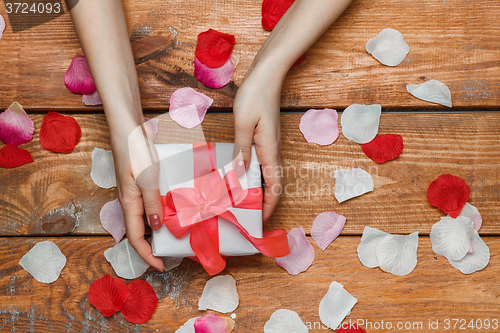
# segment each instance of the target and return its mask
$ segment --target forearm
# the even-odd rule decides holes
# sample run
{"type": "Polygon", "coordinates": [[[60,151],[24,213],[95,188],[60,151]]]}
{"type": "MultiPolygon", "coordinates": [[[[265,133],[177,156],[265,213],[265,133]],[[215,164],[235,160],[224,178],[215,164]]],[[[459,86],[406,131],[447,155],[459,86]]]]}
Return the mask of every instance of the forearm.
{"type": "Polygon", "coordinates": [[[137,125],[143,122],[141,103],[136,70],[129,38],[122,1],[118,0],[81,0],[70,12],[79,40],[87,60],[104,108],[110,131],[112,141],[114,136],[120,136],[125,135],[137,125]]]}
{"type": "Polygon", "coordinates": [[[353,0],[296,0],[276,26],[263,45],[256,57],[252,65],[252,70],[261,68],[263,72],[267,72],[271,69],[272,74],[279,79],[284,80],[286,74],[295,61],[311,47],[314,43],[335,21],[345,10],[353,0]]]}

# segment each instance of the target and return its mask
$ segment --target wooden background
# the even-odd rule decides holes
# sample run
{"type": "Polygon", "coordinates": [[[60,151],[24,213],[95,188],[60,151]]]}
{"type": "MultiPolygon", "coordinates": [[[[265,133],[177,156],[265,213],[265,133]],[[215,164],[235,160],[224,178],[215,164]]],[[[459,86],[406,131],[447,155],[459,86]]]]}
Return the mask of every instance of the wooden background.
{"type": "MultiPolygon", "coordinates": [[[[339,281],[359,302],[346,320],[422,324],[399,332],[460,332],[461,323],[446,330],[445,319],[463,319],[468,324],[500,319],[500,131],[500,59],[500,2],[489,0],[355,1],[344,14],[307,53],[307,62],[289,72],[282,94],[282,160],[285,172],[285,189],[275,215],[266,228],[294,228],[302,225],[308,235],[314,218],[323,211],[335,211],[348,217],[343,233],[323,253],[309,236],[316,252],[315,263],[305,272],[293,277],[276,265],[274,259],[260,256],[229,258],[225,273],[236,278],[240,299],[234,332],[260,332],[274,310],[285,308],[296,311],[312,328],[309,332],[325,332],[319,326],[318,305],[332,281],[339,281]],[[443,213],[428,204],[425,193],[430,182],[447,172],[464,178],[471,188],[470,202],[480,210],[483,218],[482,237],[492,252],[489,267],[471,275],[462,275],[444,258],[433,253],[427,234],[443,213]],[[341,137],[331,146],[322,147],[306,142],[297,127],[304,109],[332,107],[341,110],[352,103],[383,105],[379,134],[392,133],[403,135],[405,149],[398,159],[379,165],[366,157],[358,144],[341,137]],[[417,269],[408,276],[398,277],[362,266],[355,252],[365,225],[393,233],[420,232],[417,269]],[[403,63],[394,68],[383,66],[364,50],[365,42],[387,26],[401,31],[411,51],[403,63]],[[375,191],[340,204],[335,199],[333,173],[336,169],[362,167],[374,177],[375,191]],[[450,110],[413,98],[405,89],[406,84],[423,82],[429,79],[441,80],[451,89],[454,108],[450,110]],[[438,320],[440,329],[428,328],[438,320]]],[[[116,198],[116,189],[100,189],[90,179],[92,148],[110,149],[107,126],[101,107],[84,107],[80,95],[73,94],[64,86],[63,75],[73,56],[82,53],[68,13],[41,26],[13,34],[2,3],[0,11],[8,25],[0,41],[0,111],[16,100],[25,107],[36,124],[34,140],[21,146],[32,153],[35,162],[15,169],[0,169],[0,332],[173,332],[188,319],[206,313],[196,309],[198,299],[209,277],[199,265],[189,260],[170,272],[160,273],[150,269],[142,278],[152,283],[161,301],[150,322],[142,325],[129,324],[119,313],[107,319],[88,303],[87,291],[92,282],[107,273],[116,276],[102,253],[115,242],[101,227],[98,214],[103,204],[116,198]],[[41,149],[38,136],[44,113],[50,109],[72,114],[82,128],[82,138],[72,154],[57,154],[41,149]],[[36,242],[53,240],[69,260],[59,279],[51,285],[36,282],[17,262],[36,242]]],[[[143,106],[150,118],[167,111],[171,92],[189,85],[215,99],[214,105],[201,126],[208,141],[230,142],[235,138],[230,111],[235,93],[249,65],[268,34],[260,25],[260,0],[230,1],[124,1],[139,76],[143,106]],[[210,28],[235,34],[237,43],[233,53],[242,57],[230,84],[219,90],[208,89],[193,78],[194,50],[197,34],[210,28]]],[[[180,129],[171,128],[171,137],[183,141],[180,129]]],[[[385,329],[366,325],[368,332],[389,332],[385,329]]],[[[493,332],[498,330],[478,329],[465,326],[469,332],[493,332]]]]}

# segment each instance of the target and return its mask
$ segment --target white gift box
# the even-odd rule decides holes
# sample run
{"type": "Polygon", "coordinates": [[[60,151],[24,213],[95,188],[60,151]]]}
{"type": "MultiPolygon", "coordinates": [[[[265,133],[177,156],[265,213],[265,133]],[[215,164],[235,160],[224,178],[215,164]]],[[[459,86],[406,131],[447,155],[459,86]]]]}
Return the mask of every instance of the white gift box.
{"type": "MultiPolygon", "coordinates": [[[[193,144],[160,144],[156,146],[160,161],[160,193],[163,197],[171,190],[179,188],[194,188],[193,144]]],[[[165,256],[174,257],[186,257],[195,256],[190,244],[190,231],[178,239],[170,232],[163,222],[160,229],[152,232],[152,243],[153,255],[161,257],[165,256]]],[[[219,216],[218,220],[219,242],[219,252],[226,256],[236,256],[251,255],[259,252],[239,231],[237,227],[227,220],[219,216]]],[[[228,211],[232,212],[242,226],[254,237],[262,238],[263,234],[262,223],[262,211],[255,209],[244,209],[228,207],[228,211]]],[[[233,169],[232,164],[234,143],[215,143],[216,167],[222,178],[229,171],[233,169]]],[[[246,173],[239,178],[242,189],[261,188],[261,175],[259,163],[253,146],[252,148],[251,163],[246,173]]]]}

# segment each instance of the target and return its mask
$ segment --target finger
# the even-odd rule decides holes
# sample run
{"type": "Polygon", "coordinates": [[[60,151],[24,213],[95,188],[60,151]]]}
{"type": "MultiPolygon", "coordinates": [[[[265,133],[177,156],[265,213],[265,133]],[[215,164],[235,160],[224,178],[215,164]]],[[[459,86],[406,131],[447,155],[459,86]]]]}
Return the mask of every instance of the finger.
{"type": "Polygon", "coordinates": [[[152,254],[152,250],[150,245],[144,237],[145,226],[144,225],[142,214],[139,217],[136,213],[132,215],[124,210],[124,214],[126,229],[127,236],[130,244],[136,251],[142,259],[159,271],[163,271],[163,262],[160,257],[156,257],[152,254]]]}
{"type": "Polygon", "coordinates": [[[256,151],[259,161],[262,166],[263,177],[266,184],[266,189],[264,197],[263,210],[263,219],[264,223],[267,223],[271,217],[277,206],[282,192],[283,178],[283,174],[280,157],[281,151],[281,143],[279,127],[277,128],[266,128],[261,132],[260,127],[254,138],[256,146],[256,151]]]}
{"type": "Polygon", "coordinates": [[[139,255],[144,260],[150,265],[160,271],[163,271],[163,262],[160,258],[153,256],[151,246],[144,237],[145,227],[143,217],[144,209],[143,202],[141,199],[141,193],[137,187],[133,188],[129,188],[124,197],[120,197],[120,202],[123,208],[126,232],[130,245],[134,248],[139,255]]]}
{"type": "Polygon", "coordinates": [[[233,155],[233,167],[238,177],[242,176],[248,168],[250,164],[251,157],[252,139],[254,135],[255,126],[254,122],[247,119],[240,119],[236,114],[234,118],[235,134],[235,143],[233,155]]]}
{"type": "Polygon", "coordinates": [[[144,204],[145,211],[148,222],[152,230],[154,231],[158,230],[161,226],[163,219],[163,205],[161,200],[160,191],[157,189],[141,189],[142,196],[144,204]]]}

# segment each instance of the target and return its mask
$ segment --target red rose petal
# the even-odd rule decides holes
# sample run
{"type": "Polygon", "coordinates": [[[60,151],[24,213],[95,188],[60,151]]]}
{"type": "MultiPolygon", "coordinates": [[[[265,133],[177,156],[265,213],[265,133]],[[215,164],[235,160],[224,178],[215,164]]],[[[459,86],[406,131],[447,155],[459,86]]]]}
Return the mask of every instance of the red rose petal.
{"type": "Polygon", "coordinates": [[[125,282],[122,280],[114,278],[108,274],[103,277],[93,282],[90,287],[88,292],[89,302],[99,310],[104,316],[108,317],[119,311],[129,296],[129,291],[125,282]]]}
{"type": "Polygon", "coordinates": [[[402,136],[394,134],[386,134],[375,137],[372,141],[361,145],[364,153],[373,160],[378,163],[383,163],[390,160],[394,159],[400,155],[403,149],[403,140],[402,136]]]}
{"type": "Polygon", "coordinates": [[[341,327],[347,325],[343,324],[336,332],[337,333],[366,333],[366,331],[355,324],[348,324],[347,327],[341,327]]]}
{"type": "Polygon", "coordinates": [[[300,56],[291,67],[292,68],[299,66],[302,62],[306,60],[306,55],[304,54],[300,56]]]}
{"type": "Polygon", "coordinates": [[[78,123],[73,117],[67,116],[54,112],[48,112],[44,117],[40,132],[40,142],[43,148],[52,152],[69,153],[71,152],[79,141],[81,136],[81,129],[78,123]]]}
{"type": "Polygon", "coordinates": [[[11,144],[6,144],[0,151],[0,167],[7,168],[11,168],[23,165],[29,163],[34,162],[30,154],[27,150],[20,148],[11,144]]]}
{"type": "Polygon", "coordinates": [[[222,33],[212,29],[199,34],[195,52],[195,57],[203,64],[209,67],[214,68],[222,66],[227,62],[235,44],[235,39],[234,35],[222,33]]]}
{"type": "Polygon", "coordinates": [[[276,25],[281,18],[289,8],[293,4],[294,0],[263,0],[262,5],[262,24],[263,28],[270,31],[273,30],[276,25]]]}
{"type": "Polygon", "coordinates": [[[121,312],[126,320],[133,323],[139,324],[147,322],[152,316],[157,306],[158,299],[154,290],[148,282],[141,280],[135,280],[128,285],[129,295],[128,299],[123,305],[121,312]]]}
{"type": "Polygon", "coordinates": [[[448,174],[445,174],[440,176],[430,184],[427,193],[427,197],[431,205],[436,207],[448,214],[453,218],[457,218],[461,210],[469,199],[470,191],[469,187],[462,178],[448,174]]]}
{"type": "Polygon", "coordinates": [[[85,56],[78,55],[73,58],[71,63],[64,75],[64,80],[65,84],[73,93],[90,94],[96,90],[95,84],[94,82],[87,62],[85,56]]]}

